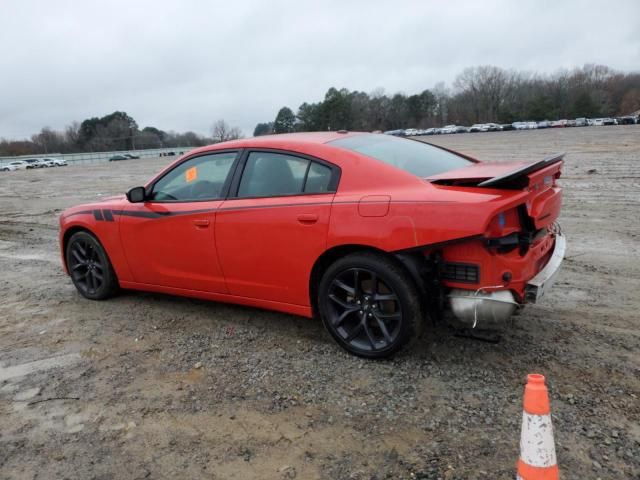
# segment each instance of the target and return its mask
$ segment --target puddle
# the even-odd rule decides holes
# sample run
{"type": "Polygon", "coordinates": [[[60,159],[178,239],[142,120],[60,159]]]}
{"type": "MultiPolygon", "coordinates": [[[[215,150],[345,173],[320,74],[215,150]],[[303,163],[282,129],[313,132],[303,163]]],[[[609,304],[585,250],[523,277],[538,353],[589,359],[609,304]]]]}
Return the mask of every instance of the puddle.
{"type": "Polygon", "coordinates": [[[45,370],[56,367],[64,367],[72,364],[76,362],[80,359],[80,355],[77,353],[72,353],[70,354],[62,355],[35,361],[7,367],[0,366],[0,381],[3,381],[31,374],[36,372],[45,370]]]}

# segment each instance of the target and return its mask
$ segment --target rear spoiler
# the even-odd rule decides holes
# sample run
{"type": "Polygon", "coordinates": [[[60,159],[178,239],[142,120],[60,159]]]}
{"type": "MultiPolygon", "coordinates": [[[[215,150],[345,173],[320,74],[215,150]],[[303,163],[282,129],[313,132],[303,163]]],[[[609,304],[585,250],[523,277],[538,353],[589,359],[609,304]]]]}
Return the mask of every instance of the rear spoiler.
{"type": "Polygon", "coordinates": [[[566,154],[564,153],[559,153],[547,157],[541,160],[506,173],[489,179],[482,182],[477,185],[479,187],[487,187],[496,188],[501,186],[505,186],[505,184],[511,184],[530,173],[534,172],[550,165],[560,162],[566,154]]]}

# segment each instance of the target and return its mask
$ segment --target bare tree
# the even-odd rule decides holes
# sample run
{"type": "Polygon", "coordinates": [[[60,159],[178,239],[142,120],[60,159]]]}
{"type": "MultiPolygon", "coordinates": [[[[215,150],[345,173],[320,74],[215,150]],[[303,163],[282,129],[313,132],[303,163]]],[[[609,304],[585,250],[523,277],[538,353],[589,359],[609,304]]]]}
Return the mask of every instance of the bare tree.
{"type": "Polygon", "coordinates": [[[68,150],[70,149],[73,150],[79,147],[80,137],[79,131],[80,125],[76,120],[66,127],[64,134],[65,144],[65,149],[68,150]]]}
{"type": "Polygon", "coordinates": [[[242,131],[237,127],[232,127],[223,119],[218,119],[212,126],[212,137],[214,142],[217,143],[235,139],[242,138],[242,131]]]}
{"type": "Polygon", "coordinates": [[[479,66],[465,69],[455,80],[454,86],[458,92],[464,94],[469,103],[468,105],[472,110],[472,119],[474,122],[484,119],[494,122],[497,120],[499,112],[511,81],[511,75],[506,71],[498,67],[490,66],[479,66]]]}
{"type": "Polygon", "coordinates": [[[229,133],[228,138],[229,140],[233,140],[243,138],[244,134],[243,136],[242,130],[238,127],[232,127],[229,133]]]}
{"type": "Polygon", "coordinates": [[[56,131],[49,127],[45,127],[37,134],[31,136],[31,141],[39,147],[39,149],[45,153],[57,153],[62,151],[64,147],[64,135],[61,133],[56,131]]]}

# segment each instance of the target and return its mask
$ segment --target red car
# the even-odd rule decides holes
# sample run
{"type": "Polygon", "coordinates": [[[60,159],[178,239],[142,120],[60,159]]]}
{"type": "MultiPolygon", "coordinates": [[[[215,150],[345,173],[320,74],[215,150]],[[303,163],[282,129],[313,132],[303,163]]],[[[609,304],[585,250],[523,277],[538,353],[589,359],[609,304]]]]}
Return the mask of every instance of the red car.
{"type": "Polygon", "coordinates": [[[562,165],[561,154],[533,163],[484,163],[467,156],[422,142],[385,135],[338,131],[277,135],[226,142],[194,150],[181,157],[143,186],[132,188],[127,194],[68,209],[60,217],[60,242],[64,266],[80,294],[92,300],[106,299],[120,288],[160,292],[260,307],[308,317],[319,316],[334,339],[349,352],[366,357],[385,357],[397,351],[416,335],[424,318],[440,318],[448,309],[461,321],[473,327],[479,322],[504,320],[526,303],[536,302],[551,285],[564,257],[565,241],[556,223],[560,211],[562,190],[557,183],[562,165]]]}

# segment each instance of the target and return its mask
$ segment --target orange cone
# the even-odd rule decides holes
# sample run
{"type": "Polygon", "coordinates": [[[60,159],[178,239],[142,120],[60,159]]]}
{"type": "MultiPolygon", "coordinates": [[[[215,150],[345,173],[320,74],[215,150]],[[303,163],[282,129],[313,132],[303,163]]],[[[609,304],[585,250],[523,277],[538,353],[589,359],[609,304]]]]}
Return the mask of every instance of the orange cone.
{"type": "Polygon", "coordinates": [[[529,374],[527,378],[527,384],[524,391],[523,416],[520,446],[520,457],[517,464],[517,480],[559,480],[559,473],[556,458],[554,439],[550,411],[550,405],[544,376],[539,374],[529,374]]]}

